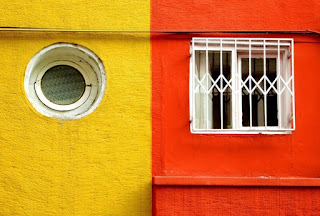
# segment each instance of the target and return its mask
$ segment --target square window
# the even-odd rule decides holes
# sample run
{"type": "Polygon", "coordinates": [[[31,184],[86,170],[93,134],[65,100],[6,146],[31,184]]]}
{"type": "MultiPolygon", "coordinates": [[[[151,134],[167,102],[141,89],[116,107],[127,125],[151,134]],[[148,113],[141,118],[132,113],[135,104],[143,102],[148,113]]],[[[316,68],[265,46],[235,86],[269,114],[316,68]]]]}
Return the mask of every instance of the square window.
{"type": "Polygon", "coordinates": [[[295,129],[294,108],[293,39],[279,39],[239,38],[193,38],[191,48],[190,75],[190,101],[191,131],[194,133],[268,133],[272,134],[283,133],[289,133],[295,129]]]}

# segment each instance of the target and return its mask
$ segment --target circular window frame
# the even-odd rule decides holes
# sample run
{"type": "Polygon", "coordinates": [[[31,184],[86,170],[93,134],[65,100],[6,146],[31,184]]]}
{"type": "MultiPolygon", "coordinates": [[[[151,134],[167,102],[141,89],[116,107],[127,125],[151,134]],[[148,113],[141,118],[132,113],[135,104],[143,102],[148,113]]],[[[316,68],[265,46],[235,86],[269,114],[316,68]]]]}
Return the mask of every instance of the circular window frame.
{"type": "Polygon", "coordinates": [[[46,116],[58,119],[70,119],[68,120],[78,119],[90,114],[96,109],[102,100],[106,86],[106,73],[102,62],[97,55],[87,48],[76,44],[64,43],[56,43],[48,46],[39,51],[30,61],[26,69],[24,85],[27,97],[32,105],[37,111],[46,116]],[[51,101],[44,95],[41,86],[41,82],[44,75],[49,69],[55,66],[59,66],[60,65],[65,65],[73,67],[80,72],[84,79],[85,83],[85,88],[83,93],[80,98],[73,103],[65,105],[58,104],[51,101]]]}

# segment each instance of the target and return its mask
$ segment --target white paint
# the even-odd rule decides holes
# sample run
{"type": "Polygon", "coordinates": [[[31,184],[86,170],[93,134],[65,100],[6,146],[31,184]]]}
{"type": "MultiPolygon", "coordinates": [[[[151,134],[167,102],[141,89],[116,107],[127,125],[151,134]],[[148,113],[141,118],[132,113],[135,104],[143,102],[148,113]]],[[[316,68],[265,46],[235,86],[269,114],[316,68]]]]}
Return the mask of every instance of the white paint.
{"type": "MultiPolygon", "coordinates": [[[[221,133],[226,134],[284,134],[291,133],[295,128],[294,91],[294,86],[290,87],[290,82],[294,82],[293,65],[293,39],[257,38],[192,38],[191,54],[192,53],[190,64],[190,108],[191,132],[199,134],[221,133]],[[220,79],[220,94],[222,95],[224,90],[221,85],[223,76],[222,71],[222,51],[231,51],[232,55],[231,70],[232,76],[230,80],[226,81],[232,91],[232,129],[212,129],[208,128],[209,123],[213,119],[209,119],[211,115],[198,113],[208,109],[208,107],[199,110],[199,100],[205,107],[209,104],[205,99],[206,97],[197,94],[200,89],[204,89],[204,94],[209,95],[212,90],[206,90],[202,82],[204,78],[196,76],[200,74],[195,65],[198,60],[202,65],[206,66],[206,75],[208,80],[208,64],[209,60],[207,56],[201,59],[195,55],[195,51],[204,51],[208,54],[208,50],[216,51],[220,51],[220,75],[212,84],[211,89],[213,89],[220,79]],[[249,79],[253,79],[251,75],[251,58],[256,58],[261,56],[256,51],[263,51],[264,66],[263,70],[264,74],[261,79],[264,83],[264,89],[260,89],[259,82],[257,83],[253,80],[254,87],[249,86],[250,90],[246,88],[251,95],[255,88],[259,88],[265,98],[272,87],[278,95],[278,126],[271,127],[266,125],[267,114],[261,117],[265,119],[265,124],[263,127],[259,126],[252,126],[252,121],[251,100],[250,103],[250,127],[242,126],[242,99],[241,88],[244,86],[245,80],[242,80],[241,63],[241,58],[249,58],[249,79]],[[266,84],[267,80],[271,83],[266,74],[266,59],[271,57],[276,58],[278,63],[281,62],[282,67],[277,63],[277,77],[270,87],[266,90],[266,84]],[[291,61],[287,58],[290,48],[292,49],[292,54],[291,61]],[[272,86],[278,80],[277,86],[272,86]],[[280,87],[280,82],[282,82],[283,87],[280,87]],[[249,52],[248,54],[244,54],[244,51],[249,52]],[[207,62],[200,62],[204,59],[207,62]],[[288,91],[283,93],[284,89],[288,91]],[[194,103],[198,101],[197,105],[194,103]]],[[[223,123],[222,119],[223,113],[221,112],[221,128],[223,123]]],[[[266,98],[263,106],[266,111],[266,98]]],[[[221,102],[220,106],[222,111],[223,106],[221,102]]]]}

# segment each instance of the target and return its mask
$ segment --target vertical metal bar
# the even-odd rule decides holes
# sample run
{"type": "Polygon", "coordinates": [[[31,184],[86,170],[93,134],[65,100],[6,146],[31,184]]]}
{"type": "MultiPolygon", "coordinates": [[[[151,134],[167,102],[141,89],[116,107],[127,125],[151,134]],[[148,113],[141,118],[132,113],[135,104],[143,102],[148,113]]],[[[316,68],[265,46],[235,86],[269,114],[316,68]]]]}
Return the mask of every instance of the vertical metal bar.
{"type": "Polygon", "coordinates": [[[193,99],[192,104],[192,128],[195,129],[195,117],[196,119],[195,110],[196,106],[195,99],[195,91],[194,87],[195,87],[194,81],[195,77],[193,76],[196,76],[195,63],[195,45],[194,40],[195,40],[193,37],[192,42],[192,68],[193,66],[192,71],[193,69],[192,74],[192,101],[193,99]]]}
{"type": "Polygon", "coordinates": [[[222,79],[223,73],[223,69],[222,52],[222,39],[220,39],[220,113],[221,125],[221,129],[223,129],[223,90],[222,92],[223,85],[222,87],[223,83],[223,77],[222,79]]]}
{"type": "Polygon", "coordinates": [[[236,104],[238,104],[238,99],[236,91],[237,87],[237,78],[236,80],[237,74],[236,75],[237,71],[236,65],[237,61],[236,55],[237,51],[237,39],[235,39],[235,50],[236,51],[232,52],[232,68],[231,79],[233,79],[232,84],[232,121],[232,129],[236,129],[235,128],[239,129],[238,127],[236,118],[238,118],[237,112],[236,109],[236,104]]]}
{"type": "Polygon", "coordinates": [[[291,51],[291,65],[292,75],[291,73],[292,79],[292,87],[291,92],[292,90],[293,95],[291,95],[292,99],[292,110],[293,114],[292,119],[293,123],[292,121],[292,129],[295,130],[295,97],[294,82],[295,84],[294,79],[294,42],[292,38],[291,43],[292,48],[291,51]]]}
{"type": "Polygon", "coordinates": [[[281,88],[280,83],[280,79],[279,79],[281,75],[280,58],[280,40],[278,40],[277,49],[278,53],[277,58],[277,75],[278,79],[277,83],[278,97],[277,96],[278,104],[278,123],[280,130],[282,126],[282,119],[281,100],[280,89],[281,88]]]}
{"type": "Polygon", "coordinates": [[[252,129],[252,94],[251,90],[252,88],[251,73],[251,39],[249,39],[249,91],[250,89],[249,96],[249,100],[250,116],[250,129],[252,129]]]}
{"type": "Polygon", "coordinates": [[[206,39],[206,72],[207,82],[206,89],[207,87],[206,92],[206,101],[207,99],[206,106],[207,104],[206,109],[206,128],[209,129],[209,94],[208,90],[209,86],[209,78],[208,74],[209,68],[208,63],[209,65],[208,56],[208,39],[206,39]]]}
{"type": "Polygon", "coordinates": [[[263,62],[264,66],[264,111],[265,117],[264,115],[265,119],[265,129],[267,126],[267,101],[266,84],[266,77],[267,79],[266,72],[266,49],[265,38],[263,41],[263,56],[264,64],[263,62]]]}

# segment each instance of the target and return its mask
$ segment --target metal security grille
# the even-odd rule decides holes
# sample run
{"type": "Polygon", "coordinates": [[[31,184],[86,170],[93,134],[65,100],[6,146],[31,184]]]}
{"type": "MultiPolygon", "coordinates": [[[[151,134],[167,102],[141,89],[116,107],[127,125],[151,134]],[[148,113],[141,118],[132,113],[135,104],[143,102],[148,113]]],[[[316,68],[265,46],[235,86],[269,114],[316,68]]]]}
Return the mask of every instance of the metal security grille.
{"type": "Polygon", "coordinates": [[[286,133],[295,129],[294,90],[294,76],[293,39],[247,38],[192,38],[190,70],[190,94],[191,128],[192,132],[197,133],[286,133]]]}

